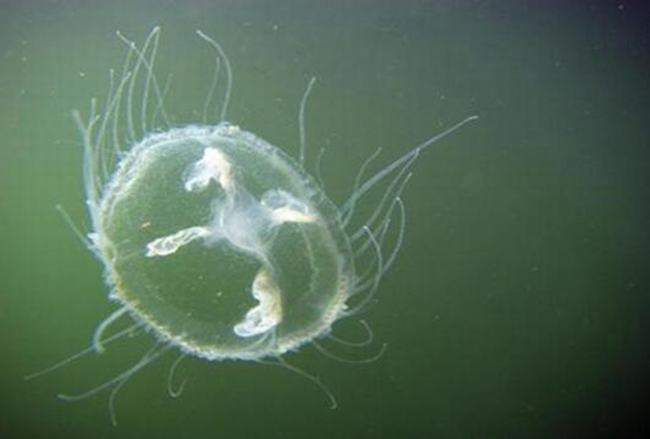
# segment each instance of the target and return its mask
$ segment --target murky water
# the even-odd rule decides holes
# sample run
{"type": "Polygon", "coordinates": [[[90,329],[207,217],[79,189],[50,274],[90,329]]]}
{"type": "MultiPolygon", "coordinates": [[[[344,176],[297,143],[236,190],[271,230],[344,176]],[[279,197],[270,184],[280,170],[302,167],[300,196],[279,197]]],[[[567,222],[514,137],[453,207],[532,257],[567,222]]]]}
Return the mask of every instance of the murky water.
{"type": "MultiPolygon", "coordinates": [[[[363,1],[357,2],[197,2],[5,2],[0,5],[0,208],[0,338],[3,345],[0,406],[0,434],[4,437],[100,436],[219,437],[461,437],[629,431],[639,426],[648,365],[647,190],[648,37],[640,25],[644,12],[633,4],[545,5],[498,2],[363,1]],[[128,368],[150,343],[145,336],[117,342],[99,359],[94,354],[37,380],[25,382],[23,376],[88,346],[96,322],[111,312],[99,266],[67,226],[54,206],[61,204],[82,229],[89,229],[82,196],[80,140],[71,116],[72,108],[87,111],[89,98],[106,96],[109,68],[122,66],[124,50],[115,30],[139,42],[156,24],[163,27],[158,69],[172,74],[167,101],[170,119],[178,125],[200,120],[215,58],[194,32],[198,27],[218,39],[231,57],[234,79],[229,119],[294,155],[298,147],[298,105],[310,76],[318,76],[305,117],[312,160],[323,147],[322,176],[334,202],[343,202],[363,161],[382,146],[378,167],[465,116],[477,114],[481,119],[423,153],[403,197],[408,212],[403,250],[365,316],[377,340],[366,351],[341,351],[348,358],[371,357],[384,342],[389,346],[380,360],[360,366],[334,361],[309,348],[286,358],[322,380],[338,400],[339,408],[331,411],[319,387],[286,369],[250,363],[184,360],[175,372],[178,381],[188,378],[181,398],[168,397],[167,374],[174,357],[165,357],[132,378],[115,399],[118,427],[110,425],[106,393],[77,403],[60,402],[55,394],[80,392],[128,368]]],[[[336,333],[349,340],[364,339],[364,327],[344,320],[336,333]]]]}

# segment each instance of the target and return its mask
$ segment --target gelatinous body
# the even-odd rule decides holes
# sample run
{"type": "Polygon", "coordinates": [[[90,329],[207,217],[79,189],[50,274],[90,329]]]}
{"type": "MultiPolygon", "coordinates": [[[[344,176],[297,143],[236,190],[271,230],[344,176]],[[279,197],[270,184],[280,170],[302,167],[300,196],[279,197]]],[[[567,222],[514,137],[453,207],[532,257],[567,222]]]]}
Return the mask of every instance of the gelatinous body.
{"type": "Polygon", "coordinates": [[[229,124],[223,123],[215,126],[190,126],[148,136],[132,148],[122,160],[99,205],[99,227],[96,244],[109,266],[110,281],[114,286],[112,297],[141,318],[163,339],[192,354],[212,360],[226,358],[252,359],[279,355],[323,334],[344,310],[354,272],[351,246],[342,228],[337,209],[296,162],[280,150],[254,135],[229,124]]]}

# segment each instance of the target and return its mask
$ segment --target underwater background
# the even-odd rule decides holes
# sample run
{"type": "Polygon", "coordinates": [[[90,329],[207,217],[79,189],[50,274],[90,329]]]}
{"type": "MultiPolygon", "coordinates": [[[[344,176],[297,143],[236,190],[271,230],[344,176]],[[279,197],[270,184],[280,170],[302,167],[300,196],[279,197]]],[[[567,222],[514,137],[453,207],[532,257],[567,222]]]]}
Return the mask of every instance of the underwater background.
{"type": "MultiPolygon", "coordinates": [[[[0,0],[0,437],[340,438],[345,437],[528,437],[641,436],[648,411],[650,302],[649,230],[650,128],[650,15],[643,1],[387,0],[369,1],[228,0],[38,1],[0,0]],[[115,398],[118,426],[111,425],[107,407],[108,391],[74,404],[56,400],[56,394],[82,392],[130,367],[149,346],[152,338],[143,336],[114,343],[104,355],[91,355],[31,382],[24,377],[88,346],[94,327],[116,307],[108,302],[100,266],[66,224],[54,206],[62,205],[83,231],[89,229],[82,191],[80,138],[70,113],[75,108],[87,113],[90,97],[105,98],[110,68],[121,69],[125,47],[115,35],[116,29],[140,44],[155,25],[162,26],[157,72],[162,79],[173,74],[165,108],[176,125],[198,121],[212,76],[214,53],[194,32],[199,28],[223,44],[233,66],[234,84],[228,119],[295,156],[298,143],[297,107],[311,75],[318,77],[306,111],[310,173],[318,150],[323,147],[322,176],[331,199],[340,204],[352,188],[358,167],[380,146],[384,149],[378,164],[385,164],[444,128],[473,114],[481,118],[430,148],[420,158],[403,197],[408,212],[403,250],[363,318],[372,326],[376,341],[360,351],[342,352],[349,358],[371,357],[387,342],[386,354],[371,364],[355,365],[330,360],[309,346],[285,357],[292,363],[321,378],[338,400],[338,409],[329,410],[326,396],[313,383],[286,369],[245,362],[212,363],[188,358],[177,369],[177,380],[188,379],[183,396],[170,399],[166,382],[173,355],[166,356],[133,377],[115,398]]],[[[336,323],[335,334],[346,339],[364,338],[363,328],[352,319],[336,323]]]]}

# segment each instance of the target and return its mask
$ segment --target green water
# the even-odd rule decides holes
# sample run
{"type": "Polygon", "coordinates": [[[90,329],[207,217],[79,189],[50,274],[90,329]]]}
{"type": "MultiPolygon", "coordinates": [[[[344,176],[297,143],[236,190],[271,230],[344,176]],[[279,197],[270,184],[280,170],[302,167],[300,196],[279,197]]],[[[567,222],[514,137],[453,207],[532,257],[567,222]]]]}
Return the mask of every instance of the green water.
{"type": "MultiPolygon", "coordinates": [[[[650,357],[645,336],[649,329],[648,226],[649,53],[646,12],[634,2],[616,2],[424,1],[17,1],[1,0],[0,5],[0,321],[0,437],[338,438],[343,437],[550,437],[635,431],[641,426],[650,357]],[[295,155],[298,142],[297,105],[311,75],[318,77],[306,114],[311,164],[319,148],[327,147],[321,166],[327,192],[335,202],[343,202],[360,164],[381,145],[383,164],[442,129],[474,113],[481,119],[422,154],[405,194],[408,226],[402,254],[384,281],[373,305],[363,317],[373,328],[377,341],[364,350],[343,353],[352,358],[371,357],[385,341],[389,347],[378,361],[360,366],[331,361],[309,346],[286,360],[321,378],[338,400],[339,408],[329,411],[325,395],[309,381],[283,368],[240,362],[211,363],[190,359],[180,364],[177,379],[189,378],[181,399],[167,396],[166,379],[173,356],[166,356],[134,377],[116,397],[117,427],[111,426],[107,408],[108,391],[76,404],[57,401],[55,394],[85,391],[130,366],[151,344],[147,336],[117,342],[105,355],[88,357],[37,380],[25,382],[23,377],[87,346],[95,325],[112,311],[97,263],[65,224],[55,207],[59,203],[87,230],[81,185],[81,146],[70,110],[87,110],[89,99],[106,95],[109,67],[121,68],[125,48],[115,36],[115,29],[140,42],[155,24],[163,27],[158,72],[173,75],[166,108],[177,125],[199,120],[214,61],[212,52],[194,33],[199,27],[225,46],[234,68],[234,88],[228,119],[295,155]]],[[[362,339],[364,329],[351,320],[336,326],[338,336],[362,339]]]]}

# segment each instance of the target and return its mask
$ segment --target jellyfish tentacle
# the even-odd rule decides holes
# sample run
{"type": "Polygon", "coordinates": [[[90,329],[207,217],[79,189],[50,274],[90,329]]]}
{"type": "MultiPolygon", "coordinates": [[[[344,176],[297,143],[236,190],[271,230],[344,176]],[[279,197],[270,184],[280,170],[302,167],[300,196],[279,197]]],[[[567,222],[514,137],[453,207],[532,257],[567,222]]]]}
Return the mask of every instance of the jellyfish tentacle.
{"type": "Polygon", "coordinates": [[[373,363],[383,356],[387,348],[387,343],[383,343],[379,351],[375,354],[369,357],[356,359],[345,358],[339,355],[332,352],[315,340],[312,344],[321,354],[330,359],[336,361],[348,364],[353,364],[357,365],[373,363]]]}
{"type": "Polygon", "coordinates": [[[354,341],[346,340],[334,335],[331,333],[327,334],[327,338],[344,346],[351,347],[364,347],[370,345],[374,339],[374,333],[368,323],[364,319],[360,319],[359,322],[362,325],[366,332],[366,338],[360,341],[354,341]]]}
{"type": "Polygon", "coordinates": [[[329,408],[334,411],[338,406],[337,401],[330,389],[316,376],[311,374],[300,368],[287,362],[282,356],[276,356],[275,361],[261,360],[257,360],[258,363],[262,364],[282,367],[290,371],[295,373],[313,383],[324,393],[328,400],[330,405],[329,408]]]}
{"type": "Polygon", "coordinates": [[[115,377],[104,382],[82,393],[76,394],[68,394],[60,393],[56,396],[62,400],[68,402],[74,402],[83,400],[93,396],[102,391],[113,386],[117,386],[111,392],[108,402],[109,415],[114,426],[117,424],[115,415],[114,402],[116,395],[123,386],[132,376],[168,351],[172,347],[168,344],[161,347],[161,343],[156,341],[152,347],[132,366],[115,377]]]}
{"type": "Polygon", "coordinates": [[[187,354],[181,353],[174,361],[170,367],[167,379],[167,387],[168,393],[171,398],[177,398],[181,396],[183,392],[188,379],[186,376],[177,387],[174,387],[174,380],[177,368],[182,361],[186,358],[187,354]]]}
{"type": "MultiPolygon", "coordinates": [[[[28,381],[59,369],[64,366],[90,353],[96,352],[95,347],[92,345],[54,364],[46,368],[34,373],[25,376],[24,379],[28,381]]],[[[136,330],[142,326],[142,323],[137,323],[112,335],[103,340],[103,344],[106,345],[125,336],[134,334],[136,330]]]]}
{"type": "Polygon", "coordinates": [[[208,109],[213,99],[215,90],[217,86],[220,72],[221,63],[221,59],[219,57],[215,57],[215,67],[213,77],[207,94],[203,105],[202,118],[202,122],[207,125],[207,119],[208,109]]]}
{"type": "MultiPolygon", "coordinates": [[[[381,154],[383,148],[378,147],[364,162],[361,166],[356,176],[353,188],[351,194],[356,193],[360,187],[361,181],[366,169],[370,164],[373,161],[381,154]]],[[[344,216],[343,223],[343,227],[345,228],[353,216],[355,211],[356,205],[358,198],[354,197],[349,203],[346,203],[342,206],[341,211],[344,216]]]]}
{"type": "Polygon", "coordinates": [[[203,39],[215,49],[219,56],[223,60],[226,72],[226,87],[223,100],[220,117],[220,122],[225,122],[232,88],[232,70],[230,62],[225,52],[218,42],[204,33],[200,30],[197,29],[196,32],[199,37],[203,39]]]}
{"type": "Polygon", "coordinates": [[[361,197],[375,186],[388,175],[403,164],[419,154],[423,150],[440,140],[446,137],[472,121],[477,120],[478,116],[474,115],[466,118],[437,134],[429,138],[420,144],[410,150],[376,173],[362,184],[356,191],[352,193],[346,202],[342,205],[341,210],[345,211],[349,210],[352,204],[356,203],[357,199],[361,197]]]}
{"type": "Polygon", "coordinates": [[[307,144],[306,140],[305,119],[305,115],[306,105],[314,84],[317,78],[312,76],[303,95],[299,105],[299,112],[298,116],[299,122],[299,163],[303,166],[306,158],[306,152],[307,144]]]}
{"type": "Polygon", "coordinates": [[[127,306],[123,306],[111,314],[104,320],[102,321],[96,329],[93,335],[92,341],[92,345],[95,351],[100,354],[106,351],[102,342],[102,337],[105,331],[109,326],[115,322],[121,317],[128,313],[129,310],[127,306]]]}

